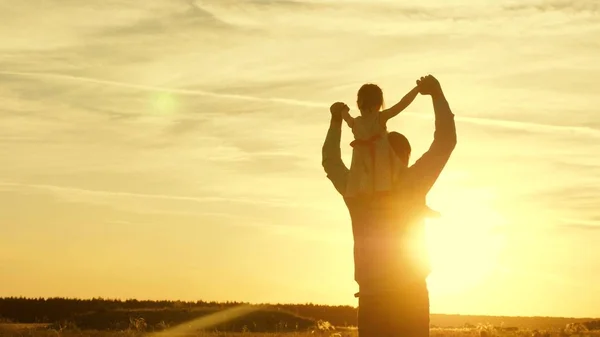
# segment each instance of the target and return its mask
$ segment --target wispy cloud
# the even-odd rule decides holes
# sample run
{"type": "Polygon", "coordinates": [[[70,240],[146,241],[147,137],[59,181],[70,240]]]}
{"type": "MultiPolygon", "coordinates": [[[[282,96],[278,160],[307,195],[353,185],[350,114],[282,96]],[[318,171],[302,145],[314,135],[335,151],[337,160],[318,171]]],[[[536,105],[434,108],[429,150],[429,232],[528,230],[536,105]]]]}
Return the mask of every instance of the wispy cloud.
{"type": "MultiPolygon", "coordinates": [[[[116,27],[109,27],[96,33],[96,37],[100,38],[111,37],[124,38],[122,39],[141,38],[156,35],[162,35],[166,34],[177,35],[182,34],[184,35],[189,34],[192,29],[199,26],[203,26],[207,29],[215,30],[218,29],[228,29],[233,27],[224,22],[209,12],[200,7],[194,0],[187,0],[187,6],[182,4],[174,9],[170,12],[156,13],[161,15],[155,16],[132,22],[116,27]]],[[[213,34],[218,33],[213,30],[213,34]]]]}
{"type": "Polygon", "coordinates": [[[317,107],[322,108],[328,105],[320,103],[282,98],[259,97],[247,95],[237,94],[216,93],[211,91],[174,88],[158,86],[136,84],[118,81],[107,80],[78,76],[67,75],[51,73],[36,73],[20,72],[0,71],[0,75],[31,77],[39,79],[52,79],[76,81],[102,85],[115,86],[129,89],[170,93],[185,95],[201,96],[214,97],[224,99],[231,99],[245,101],[250,101],[269,102],[296,106],[317,107]]]}
{"type": "MultiPolygon", "coordinates": [[[[0,75],[29,77],[40,79],[48,79],[72,81],[84,82],[94,84],[119,87],[127,89],[186,95],[212,97],[216,98],[242,101],[261,102],[272,103],[292,106],[327,109],[330,104],[305,100],[300,100],[277,97],[264,97],[240,94],[217,93],[212,91],[204,90],[195,90],[156,86],[138,84],[119,81],[108,80],[78,76],[67,75],[51,73],[38,73],[20,72],[0,71],[0,75]]],[[[489,125],[507,128],[534,130],[545,132],[578,132],[597,137],[600,137],[600,130],[584,127],[553,125],[486,118],[472,117],[463,117],[459,115],[456,119],[463,122],[484,125],[489,125]]],[[[415,117],[430,118],[430,117],[419,114],[414,114],[415,117]]],[[[412,113],[404,113],[410,115],[412,113]]]]}
{"type": "Polygon", "coordinates": [[[543,0],[539,1],[518,3],[504,6],[505,9],[511,11],[520,11],[531,10],[543,12],[550,12],[554,11],[559,12],[583,13],[596,14],[600,13],[600,3],[593,0],[579,0],[575,1],[561,0],[543,0]]]}
{"type": "Polygon", "coordinates": [[[570,229],[587,231],[594,232],[600,231],[600,222],[598,221],[589,221],[570,219],[562,219],[565,223],[559,226],[565,229],[570,230],[570,229]]]}
{"type": "Polygon", "coordinates": [[[107,197],[127,197],[147,199],[169,200],[180,201],[188,201],[205,204],[212,203],[230,203],[258,205],[277,207],[292,207],[297,205],[277,200],[264,200],[224,197],[199,197],[172,195],[150,194],[134,193],[118,191],[113,191],[93,190],[70,187],[49,185],[37,184],[29,184],[5,182],[0,182],[0,186],[15,188],[30,188],[44,190],[52,192],[75,194],[104,196],[107,197]]]}

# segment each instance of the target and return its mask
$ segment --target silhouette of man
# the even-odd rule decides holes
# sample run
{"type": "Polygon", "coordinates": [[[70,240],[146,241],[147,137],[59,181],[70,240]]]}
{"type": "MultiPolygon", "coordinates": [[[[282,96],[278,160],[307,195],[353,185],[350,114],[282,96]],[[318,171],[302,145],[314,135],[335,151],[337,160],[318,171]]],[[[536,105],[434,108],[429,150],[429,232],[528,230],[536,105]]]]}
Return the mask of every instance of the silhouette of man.
{"type": "MultiPolygon", "coordinates": [[[[354,244],[355,279],[360,291],[354,296],[359,297],[358,328],[360,337],[376,337],[397,336],[420,337],[429,335],[429,296],[426,279],[430,272],[429,258],[426,251],[424,215],[424,207],[427,194],[434,184],[448,161],[457,141],[454,117],[437,79],[429,75],[417,81],[420,93],[431,96],[435,115],[435,126],[434,139],[428,151],[412,165],[408,166],[411,149],[409,141],[402,135],[396,132],[389,133],[389,140],[395,153],[402,160],[400,178],[390,193],[368,198],[343,198],[351,216],[354,244]]],[[[327,175],[340,195],[345,191],[349,171],[341,159],[340,145],[342,120],[341,111],[346,108],[344,103],[337,102],[331,106],[331,123],[322,150],[322,164],[327,175]]]]}

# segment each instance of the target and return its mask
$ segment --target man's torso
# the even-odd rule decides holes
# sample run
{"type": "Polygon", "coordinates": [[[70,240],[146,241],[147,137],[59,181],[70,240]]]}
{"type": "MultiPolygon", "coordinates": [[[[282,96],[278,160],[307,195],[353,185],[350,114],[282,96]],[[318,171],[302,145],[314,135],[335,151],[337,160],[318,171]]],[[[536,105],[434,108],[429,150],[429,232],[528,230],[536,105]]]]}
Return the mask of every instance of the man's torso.
{"type": "Polygon", "coordinates": [[[427,254],[425,235],[425,226],[422,215],[424,210],[425,196],[416,195],[408,186],[402,186],[391,194],[377,197],[372,200],[349,198],[344,199],[351,216],[354,241],[355,278],[362,291],[377,291],[386,288],[393,288],[402,284],[424,279],[429,273],[429,260],[427,254]]]}

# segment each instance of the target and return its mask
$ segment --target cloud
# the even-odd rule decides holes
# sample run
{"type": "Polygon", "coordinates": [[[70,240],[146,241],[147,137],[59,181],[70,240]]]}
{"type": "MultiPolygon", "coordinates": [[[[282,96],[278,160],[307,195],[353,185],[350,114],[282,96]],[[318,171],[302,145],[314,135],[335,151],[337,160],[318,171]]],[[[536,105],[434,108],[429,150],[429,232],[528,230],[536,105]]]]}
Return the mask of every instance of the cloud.
{"type": "Polygon", "coordinates": [[[292,154],[286,153],[263,153],[253,151],[246,157],[233,162],[229,162],[224,165],[224,169],[236,169],[241,173],[246,175],[267,174],[277,174],[292,175],[297,172],[301,172],[305,169],[307,165],[304,165],[306,158],[292,154]]]}
{"type": "Polygon", "coordinates": [[[93,190],[73,187],[37,184],[33,184],[5,182],[0,182],[0,187],[11,188],[18,188],[43,190],[55,193],[62,193],[74,196],[79,195],[91,195],[105,197],[125,197],[141,199],[153,199],[160,200],[183,201],[205,204],[220,203],[247,204],[254,205],[258,205],[274,207],[285,207],[294,206],[289,203],[277,200],[261,200],[246,198],[240,198],[209,196],[202,197],[173,195],[136,193],[117,191],[93,190]]]}
{"type": "MultiPolygon", "coordinates": [[[[125,39],[146,37],[153,36],[162,36],[186,34],[191,34],[194,30],[201,29],[220,30],[233,28],[233,27],[199,6],[194,0],[188,0],[186,9],[175,10],[169,13],[165,13],[157,12],[158,16],[143,19],[128,25],[123,25],[116,27],[109,27],[95,34],[96,38],[116,37],[125,39]]],[[[218,31],[212,31],[213,34],[218,34],[218,31]]]]}
{"type": "Polygon", "coordinates": [[[368,43],[368,39],[374,36],[393,35],[411,35],[415,33],[414,29],[423,29],[413,23],[426,24],[431,28],[419,32],[429,36],[434,32],[443,35],[447,38],[447,28],[441,29],[450,22],[460,22],[469,24],[470,21],[484,17],[487,13],[482,15],[479,9],[475,9],[471,6],[414,6],[389,2],[361,1],[304,1],[300,2],[282,1],[202,1],[202,7],[224,21],[232,25],[256,31],[265,31],[271,35],[292,32],[302,29],[306,36],[313,36],[322,34],[326,32],[335,32],[351,40],[354,44],[363,43],[368,43]]]}
{"type": "Polygon", "coordinates": [[[85,82],[99,85],[119,87],[133,90],[150,91],[186,95],[211,97],[244,101],[265,102],[276,103],[288,105],[310,107],[316,107],[320,108],[327,107],[329,105],[321,103],[291,99],[272,97],[259,97],[250,95],[236,94],[218,93],[206,90],[195,90],[185,89],[130,83],[121,81],[107,80],[82,76],[67,75],[55,73],[38,73],[10,71],[0,71],[0,75],[26,77],[33,78],[41,80],[46,79],[50,79],[68,81],[85,82]]]}
{"type": "Polygon", "coordinates": [[[197,132],[201,127],[205,127],[209,124],[207,120],[202,120],[191,118],[182,118],[175,121],[169,126],[164,130],[167,135],[177,136],[181,136],[185,134],[193,132],[197,132]]]}
{"type": "MultiPolygon", "coordinates": [[[[600,191],[596,188],[597,184],[587,184],[578,180],[576,176],[572,176],[571,180],[567,180],[559,184],[548,182],[548,187],[540,189],[530,192],[526,202],[538,204],[556,216],[569,219],[574,218],[576,223],[589,225],[595,223],[598,216],[598,206],[600,203],[600,191]]],[[[577,176],[589,177],[589,173],[586,175],[580,174],[577,176]]],[[[560,182],[562,179],[558,176],[555,178],[560,182]]]]}
{"type": "MultiPolygon", "coordinates": [[[[250,95],[240,94],[219,93],[208,90],[203,90],[197,89],[193,90],[159,86],[135,84],[121,81],[107,80],[82,76],[67,75],[52,73],[38,73],[22,72],[0,71],[0,75],[22,77],[37,79],[42,80],[49,79],[63,81],[70,81],[81,82],[105,86],[110,86],[133,90],[169,93],[184,95],[199,96],[240,101],[272,103],[276,104],[309,108],[315,108],[324,109],[329,107],[330,104],[306,100],[301,100],[278,97],[263,97],[250,95]]],[[[549,125],[541,123],[523,122],[488,118],[474,117],[466,117],[456,116],[457,121],[482,125],[489,125],[506,128],[512,128],[534,130],[542,132],[577,132],[596,137],[600,137],[600,130],[585,127],[556,125],[549,125]]],[[[420,118],[431,118],[420,114],[413,114],[413,116],[420,118]]],[[[404,113],[408,116],[412,113],[404,113]]]]}
{"type": "Polygon", "coordinates": [[[318,223],[307,226],[311,212],[303,213],[299,210],[323,211],[323,207],[280,200],[266,200],[258,198],[224,197],[195,197],[95,190],[53,185],[27,184],[0,182],[0,197],[7,206],[13,205],[9,211],[2,212],[2,216],[28,226],[35,226],[40,221],[38,217],[58,212],[54,220],[60,220],[65,228],[79,222],[91,222],[99,225],[85,231],[102,231],[106,229],[100,224],[127,226],[117,230],[122,231],[142,227],[151,231],[157,227],[169,226],[174,222],[185,228],[186,224],[195,222],[200,225],[197,229],[190,227],[192,231],[210,231],[211,226],[218,225],[223,231],[227,227],[254,228],[270,234],[290,236],[297,239],[347,243],[346,239],[339,239],[339,227],[331,226],[324,230],[318,223]],[[37,212],[31,213],[23,212],[23,205],[29,205],[36,208],[37,212]]]}
{"type": "Polygon", "coordinates": [[[532,10],[542,12],[558,12],[581,13],[597,14],[600,13],[600,3],[594,0],[579,0],[575,1],[563,0],[543,0],[530,3],[524,2],[526,3],[513,4],[504,6],[504,9],[510,11],[525,11],[532,10]]]}
{"type": "Polygon", "coordinates": [[[70,1],[53,2],[35,1],[9,5],[0,5],[0,16],[8,33],[1,36],[3,40],[2,49],[9,50],[49,51],[79,44],[87,37],[110,26],[126,25],[133,22],[155,16],[159,13],[171,12],[174,7],[172,2],[156,0],[151,3],[141,4],[129,1],[103,1],[91,0],[85,3],[70,1]],[[19,29],[23,27],[29,27],[26,29],[19,29]]]}
{"type": "Polygon", "coordinates": [[[600,231],[600,222],[596,221],[591,221],[571,220],[564,220],[565,224],[559,225],[560,228],[571,230],[571,229],[584,231],[595,232],[600,231]]]}
{"type": "Polygon", "coordinates": [[[459,20],[472,18],[473,12],[469,12],[470,6],[419,6],[388,2],[364,1],[354,1],[350,3],[343,1],[330,0],[320,1],[264,1],[257,0],[253,1],[246,1],[243,3],[260,4],[262,8],[267,7],[280,6],[284,9],[289,10],[324,11],[333,11],[351,13],[368,13],[374,16],[393,17],[397,18],[400,17],[424,20],[459,20]]]}

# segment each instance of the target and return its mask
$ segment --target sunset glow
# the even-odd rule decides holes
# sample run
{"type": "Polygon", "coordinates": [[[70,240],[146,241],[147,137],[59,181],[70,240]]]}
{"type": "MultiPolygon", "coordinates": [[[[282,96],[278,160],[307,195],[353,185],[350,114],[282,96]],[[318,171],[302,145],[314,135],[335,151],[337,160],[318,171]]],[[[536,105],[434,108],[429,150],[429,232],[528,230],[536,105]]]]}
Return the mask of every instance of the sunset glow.
{"type": "MultiPolygon", "coordinates": [[[[329,104],[344,100],[356,116],[356,91],[365,81],[382,86],[386,103],[393,104],[414,86],[417,77],[431,73],[440,80],[457,121],[458,145],[427,202],[443,216],[426,224],[434,270],[429,279],[432,313],[600,317],[600,258],[597,247],[600,239],[600,81],[600,8],[597,0],[566,1],[548,0],[423,0],[326,0],[272,1],[229,0],[169,1],[88,0],[84,1],[6,1],[1,5],[0,56],[0,296],[51,296],[337,304],[356,305],[351,227],[348,211],[321,168],[321,148],[329,123],[329,104]]],[[[419,95],[412,105],[389,123],[389,129],[403,132],[413,144],[413,163],[432,142],[434,126],[431,99],[419,95]]],[[[352,132],[343,125],[342,152],[346,164],[350,164],[352,132]]]]}

